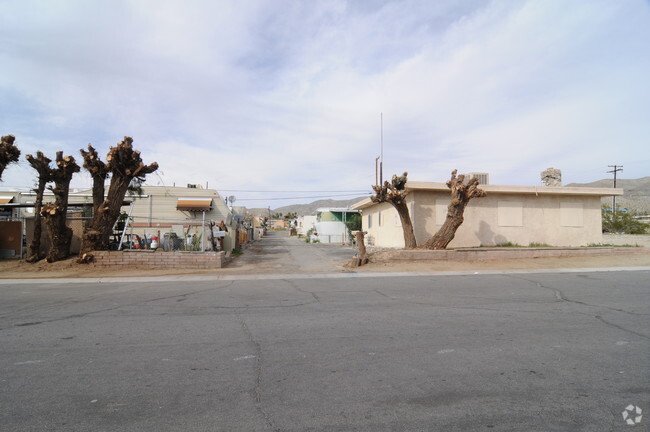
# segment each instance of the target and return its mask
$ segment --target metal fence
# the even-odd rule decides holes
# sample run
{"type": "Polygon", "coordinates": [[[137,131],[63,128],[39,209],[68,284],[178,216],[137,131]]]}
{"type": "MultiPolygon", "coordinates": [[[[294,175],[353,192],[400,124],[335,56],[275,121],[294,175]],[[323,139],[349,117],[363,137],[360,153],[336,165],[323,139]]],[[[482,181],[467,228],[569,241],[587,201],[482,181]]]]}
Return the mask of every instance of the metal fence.
{"type": "MultiPolygon", "coordinates": [[[[121,226],[119,222],[115,225],[109,240],[109,250],[138,249],[156,249],[160,248],[166,251],[210,251],[231,250],[237,246],[243,237],[245,243],[249,237],[246,230],[237,230],[227,227],[227,231],[211,228],[211,221],[180,219],[160,219],[145,217],[131,217],[121,226]]],[[[0,236],[0,249],[7,249],[6,254],[0,253],[7,256],[24,257],[29,253],[29,246],[33,240],[35,219],[32,215],[19,217],[1,217],[2,221],[7,222],[11,221],[20,223],[22,227],[18,231],[22,241],[22,249],[11,245],[11,252],[8,246],[4,246],[4,237],[8,237],[8,230],[3,230],[4,236],[0,236]]],[[[83,234],[92,218],[69,215],[66,223],[73,231],[70,254],[79,254],[83,234]]],[[[50,241],[46,226],[42,224],[40,252],[46,254],[50,247],[50,241]]]]}
{"type": "Polygon", "coordinates": [[[225,231],[218,229],[214,222],[209,221],[185,219],[168,219],[145,217],[129,217],[122,228],[118,222],[111,238],[110,249],[116,250],[121,249],[154,249],[161,248],[166,251],[203,251],[226,250],[226,240],[229,236],[230,230],[225,231]]]}
{"type": "Polygon", "coordinates": [[[347,240],[343,234],[336,234],[328,235],[318,234],[317,239],[322,243],[343,243],[347,242],[347,240]]]}

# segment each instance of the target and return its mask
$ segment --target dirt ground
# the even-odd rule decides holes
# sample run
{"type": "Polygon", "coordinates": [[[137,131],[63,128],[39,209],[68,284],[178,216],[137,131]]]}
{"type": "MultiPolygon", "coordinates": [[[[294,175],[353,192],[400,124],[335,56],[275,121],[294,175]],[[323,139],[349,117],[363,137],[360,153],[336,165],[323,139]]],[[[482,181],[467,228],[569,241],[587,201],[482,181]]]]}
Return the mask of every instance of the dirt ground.
{"type": "MultiPolygon", "coordinates": [[[[449,261],[431,261],[388,263],[370,263],[362,267],[354,268],[347,267],[348,260],[341,260],[334,263],[328,272],[428,272],[432,273],[452,271],[527,270],[578,268],[621,267],[643,267],[650,266],[650,249],[645,248],[642,254],[638,249],[635,253],[584,257],[563,257],[459,262],[449,261]]],[[[212,270],[155,269],[145,268],[101,268],[75,263],[75,257],[58,263],[51,264],[44,261],[34,264],[16,260],[0,260],[0,279],[26,279],[124,277],[143,277],[177,275],[220,275],[245,274],[300,273],[300,268],[293,270],[288,266],[279,266],[275,263],[267,263],[244,256],[254,254],[255,250],[245,251],[243,256],[234,258],[225,268],[212,270]]]]}

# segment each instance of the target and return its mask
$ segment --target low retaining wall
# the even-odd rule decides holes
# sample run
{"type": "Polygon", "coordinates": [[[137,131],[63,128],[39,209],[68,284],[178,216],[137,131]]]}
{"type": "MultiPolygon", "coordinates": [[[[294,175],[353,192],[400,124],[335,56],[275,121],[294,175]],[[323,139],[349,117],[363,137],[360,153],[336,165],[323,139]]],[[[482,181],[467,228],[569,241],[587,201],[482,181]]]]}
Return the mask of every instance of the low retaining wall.
{"type": "Polygon", "coordinates": [[[184,252],[176,251],[172,252],[154,251],[138,251],[127,250],[123,251],[92,251],[95,258],[93,264],[99,267],[144,267],[158,269],[214,269],[223,268],[225,252],[184,252]]]}
{"type": "Polygon", "coordinates": [[[371,262],[418,261],[476,261],[527,258],[560,257],[592,256],[622,254],[650,254],[650,249],[641,247],[626,247],[622,248],[608,247],[594,247],[592,248],[482,248],[439,250],[386,250],[374,252],[370,256],[371,262]]]}

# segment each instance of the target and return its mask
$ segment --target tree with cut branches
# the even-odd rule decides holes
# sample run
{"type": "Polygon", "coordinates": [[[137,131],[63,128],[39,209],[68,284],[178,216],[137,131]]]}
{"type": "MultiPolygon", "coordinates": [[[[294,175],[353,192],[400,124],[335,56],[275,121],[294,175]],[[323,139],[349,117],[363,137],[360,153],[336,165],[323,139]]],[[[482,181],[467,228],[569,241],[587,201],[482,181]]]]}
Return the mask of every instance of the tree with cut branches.
{"type": "Polygon", "coordinates": [[[49,164],[52,161],[44,155],[41,151],[38,151],[35,157],[30,154],[26,155],[26,159],[31,166],[35,169],[38,175],[38,184],[35,190],[36,196],[34,206],[34,223],[33,238],[29,248],[30,252],[26,261],[32,263],[39,261],[46,256],[40,252],[41,245],[42,223],[41,212],[43,204],[43,197],[46,185],[51,179],[52,170],[49,164]]]}
{"type": "Polygon", "coordinates": [[[376,203],[388,202],[397,210],[401,223],[404,237],[405,249],[413,249],[417,247],[416,238],[414,232],[413,226],[405,199],[408,193],[405,186],[406,185],[408,173],[404,172],[402,176],[393,175],[391,182],[386,181],[381,185],[376,185],[372,187],[376,195],[371,196],[371,200],[376,203]]]}
{"type": "Polygon", "coordinates": [[[93,214],[97,212],[104,200],[105,188],[105,181],[108,177],[109,173],[106,164],[100,159],[98,154],[94,147],[90,144],[88,144],[88,151],[81,149],[80,151],[84,161],[83,166],[90,174],[93,181],[92,191],[93,201],[93,214]]]}
{"type": "MultiPolygon", "coordinates": [[[[123,141],[119,142],[116,146],[110,148],[106,160],[105,169],[111,179],[107,194],[105,198],[99,187],[93,187],[93,204],[100,202],[93,214],[93,219],[83,235],[80,257],[80,262],[89,262],[92,258],[91,250],[107,250],[114,225],[120,214],[123,201],[130,184],[133,179],[143,180],[147,174],[155,172],[159,165],[155,162],[149,165],[144,165],[140,156],[140,152],[133,149],[133,138],[125,136],[123,141]]],[[[93,178],[97,177],[98,181],[102,174],[96,151],[90,147],[88,152],[81,152],[84,159],[84,166],[90,171],[93,178]]]]}
{"type": "Polygon", "coordinates": [[[18,162],[20,155],[20,150],[14,145],[15,139],[15,135],[7,135],[1,137],[0,146],[0,181],[4,171],[9,164],[18,162]]]}
{"type": "Polygon", "coordinates": [[[56,155],[56,167],[50,171],[51,181],[54,181],[54,187],[49,187],[55,197],[54,203],[49,203],[43,206],[41,211],[41,215],[44,219],[47,227],[50,241],[50,248],[46,258],[49,263],[62,260],[68,257],[70,253],[70,246],[73,233],[71,228],[66,225],[68,204],[69,187],[73,174],[79,172],[80,168],[72,156],[63,156],[63,151],[58,151],[56,155]]]}
{"type": "Polygon", "coordinates": [[[451,173],[451,179],[446,182],[451,191],[451,201],[448,207],[447,215],[445,221],[442,226],[434,236],[425,243],[424,248],[429,249],[445,249],[453,239],[457,230],[464,221],[464,210],[471,199],[486,196],[486,192],[478,187],[479,182],[478,178],[474,177],[465,184],[465,175],[457,175],[457,169],[451,173]]]}

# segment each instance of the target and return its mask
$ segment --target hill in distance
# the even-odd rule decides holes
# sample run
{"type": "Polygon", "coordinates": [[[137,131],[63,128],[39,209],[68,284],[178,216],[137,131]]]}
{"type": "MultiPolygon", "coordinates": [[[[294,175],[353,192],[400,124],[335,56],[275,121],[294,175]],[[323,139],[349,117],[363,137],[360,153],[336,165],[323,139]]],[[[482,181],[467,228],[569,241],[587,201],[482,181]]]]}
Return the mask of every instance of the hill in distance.
{"type": "MultiPolygon", "coordinates": [[[[617,188],[624,188],[624,195],[616,198],[617,207],[624,208],[641,213],[650,213],[650,176],[637,179],[617,179],[617,188]]],[[[613,188],[613,179],[604,179],[588,183],[573,183],[565,185],[568,187],[584,187],[609,188],[613,188]]],[[[612,197],[603,197],[602,203],[612,207],[612,197]]]]}
{"type": "MultiPolygon", "coordinates": [[[[325,207],[347,207],[367,197],[361,196],[356,198],[345,200],[324,199],[305,204],[295,204],[281,207],[271,210],[271,214],[280,213],[284,214],[291,213],[295,213],[299,216],[312,215],[318,208],[325,207]]],[[[246,211],[255,216],[269,216],[269,210],[266,208],[251,208],[246,211]]]]}

